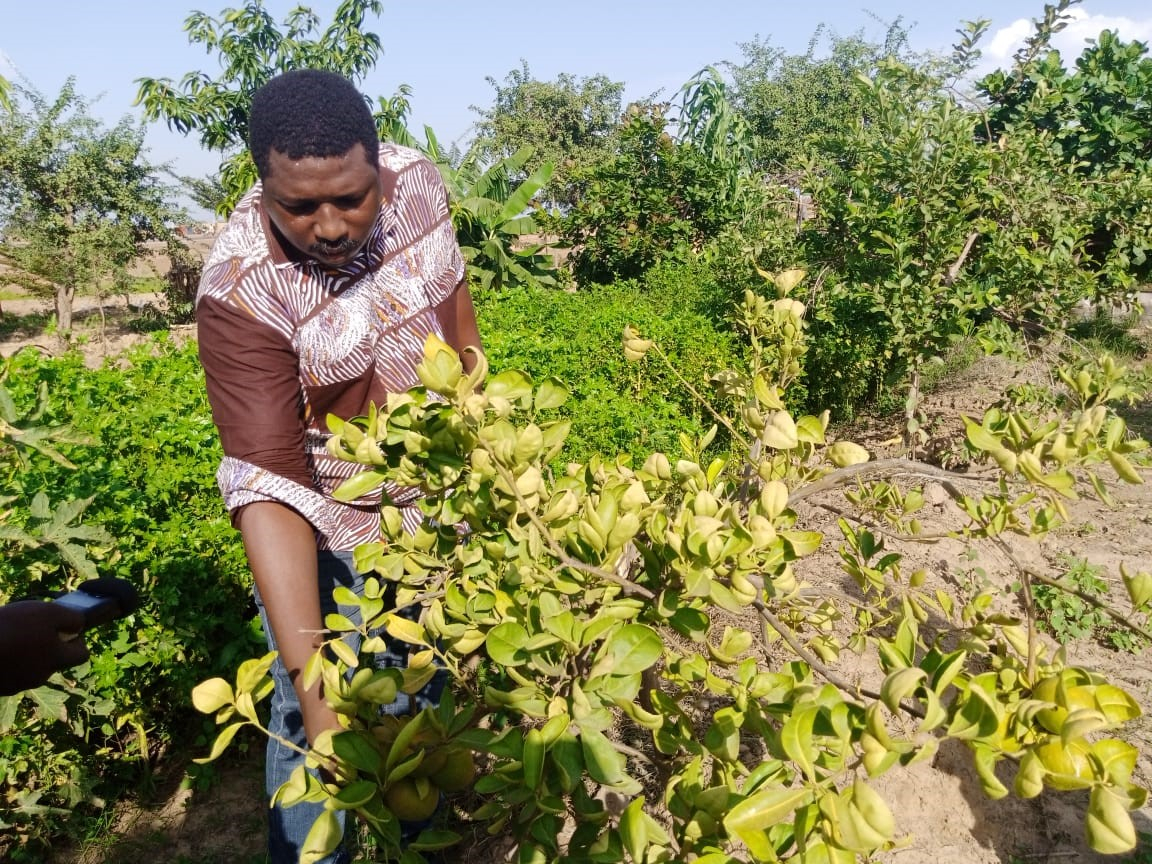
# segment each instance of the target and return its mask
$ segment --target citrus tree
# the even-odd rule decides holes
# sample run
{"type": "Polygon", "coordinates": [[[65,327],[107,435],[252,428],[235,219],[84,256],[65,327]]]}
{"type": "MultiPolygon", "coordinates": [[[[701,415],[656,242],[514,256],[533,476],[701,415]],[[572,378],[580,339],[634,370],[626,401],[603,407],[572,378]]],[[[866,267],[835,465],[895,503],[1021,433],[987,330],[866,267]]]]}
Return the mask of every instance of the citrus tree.
{"type": "MultiPolygon", "coordinates": [[[[365,467],[336,493],[351,501],[386,480],[422,490],[424,522],[413,534],[403,533],[398,509],[382,507],[383,540],[356,549],[356,567],[372,576],[363,597],[338,596],[345,610],[325,620],[332,637],[303,672],[309,686],[320,681],[344,728],[319,739],[308,756],[318,775],[301,768],[276,794],[281,803],[324,802],[301,859],[315,861],[341,842],[336,811],[355,812],[378,838],[386,855],[408,860],[460,841],[450,825],[429,829],[401,852],[398,820],[430,815],[441,794],[471,786],[469,818],[514,841],[523,862],[851,862],[900,842],[892,812],[872,784],[875,777],[931,757],[947,738],[968,746],[986,795],[1033,797],[1046,788],[1089,790],[1086,839],[1098,851],[1133,849],[1136,837],[1130,816],[1148,797],[1132,778],[1138,751],[1113,732],[1141,712],[1127,692],[1089,670],[1072,666],[1036,634],[1030,589],[1047,576],[1021,566],[1019,595],[1006,603],[988,589],[938,588],[885,547],[886,533],[918,534],[922,494],[908,478],[939,478],[969,520],[956,537],[1007,547],[1014,534],[1037,538],[1059,523],[1075,490],[1100,484],[1101,464],[1131,483],[1141,479],[1128,457],[1145,446],[1107,406],[1125,392],[1125,372],[1109,360],[1065,372],[1073,397],[1069,411],[1041,417],[1000,409],[967,421],[969,452],[991,468],[981,482],[903,459],[872,463],[864,447],[831,437],[826,416],[795,416],[784,404],[805,352],[805,305],[789,295],[804,275],[794,270],[775,276],[775,294],[746,296],[739,323],[753,347],[750,366],[725,376],[726,387],[743,398],[737,416],[715,415],[735,442],[732,458],[707,455],[712,433],[683,442],[681,455],[654,453],[638,466],[609,458],[557,465],[568,423],[551,415],[567,396],[562,383],[507,370],[491,376],[482,357],[469,376],[451,348],[431,338],[419,371],[422,385],[353,420],[330,418],[331,452],[365,467]],[[839,554],[856,594],[801,579],[797,564],[831,541],[802,519],[804,499],[848,484],[856,505],[840,523],[839,554]],[[439,664],[453,674],[455,695],[412,717],[380,717],[377,706],[421,687],[439,664]],[[381,629],[412,646],[407,668],[378,670],[369,661],[381,629]],[[851,681],[836,669],[843,652],[859,653],[871,671],[851,681]],[[402,617],[382,599],[391,583],[397,608],[419,603],[419,621],[402,617]],[[360,639],[361,654],[342,639],[360,639]]],[[[195,704],[223,725],[210,757],[214,759],[245,726],[262,728],[257,703],[270,693],[269,656],[243,664],[233,684],[214,678],[195,689],[195,704]]],[[[1133,611],[1111,613],[1147,638],[1152,574],[1124,571],[1133,611]]],[[[665,362],[660,347],[627,327],[622,351],[636,362],[665,362]]]]}

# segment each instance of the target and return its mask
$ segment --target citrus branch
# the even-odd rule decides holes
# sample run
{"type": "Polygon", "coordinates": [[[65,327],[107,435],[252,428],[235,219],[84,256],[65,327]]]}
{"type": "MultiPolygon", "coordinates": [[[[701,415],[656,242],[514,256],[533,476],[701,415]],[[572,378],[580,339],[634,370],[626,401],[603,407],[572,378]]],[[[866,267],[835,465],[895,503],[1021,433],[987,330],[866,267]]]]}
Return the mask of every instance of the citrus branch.
{"type": "Polygon", "coordinates": [[[656,600],[656,594],[634,582],[603,569],[579,560],[566,553],[553,536],[551,532],[528,503],[517,487],[510,471],[498,461],[496,455],[482,444],[478,444],[487,450],[493,459],[493,464],[503,480],[508,485],[516,499],[529,519],[539,532],[555,558],[563,565],[618,585],[630,593],[637,594],[648,600],[656,600]]]}
{"type": "MultiPolygon", "coordinates": [[[[872,690],[854,685],[832,670],[798,641],[792,631],[760,600],[755,600],[752,604],[761,616],[781,637],[793,652],[831,684],[849,696],[863,695],[876,700],[881,698],[880,694],[872,690]]],[[[918,706],[901,703],[900,708],[919,719],[925,719],[926,713],[918,706]]]]}
{"type": "Polygon", "coordinates": [[[707,411],[722,425],[729,431],[735,441],[746,449],[750,449],[751,445],[735,428],[729,420],[715,409],[678,370],[656,343],[648,350],[655,351],[674,376],[707,411]]]}

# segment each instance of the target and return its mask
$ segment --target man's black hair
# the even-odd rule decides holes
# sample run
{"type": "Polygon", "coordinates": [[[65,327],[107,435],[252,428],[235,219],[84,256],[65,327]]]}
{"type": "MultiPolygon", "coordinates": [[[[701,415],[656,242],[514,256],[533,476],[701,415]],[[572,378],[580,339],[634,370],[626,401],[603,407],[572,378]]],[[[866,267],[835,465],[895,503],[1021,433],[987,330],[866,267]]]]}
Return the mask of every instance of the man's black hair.
{"type": "Polygon", "coordinates": [[[268,175],[270,153],[273,149],[293,159],[312,157],[324,158],[344,155],[358,143],[362,144],[369,163],[376,166],[379,150],[376,127],[365,99],[350,80],[336,73],[322,70],[303,69],[286,72],[270,80],[253,94],[249,120],[249,148],[261,179],[268,175]]]}

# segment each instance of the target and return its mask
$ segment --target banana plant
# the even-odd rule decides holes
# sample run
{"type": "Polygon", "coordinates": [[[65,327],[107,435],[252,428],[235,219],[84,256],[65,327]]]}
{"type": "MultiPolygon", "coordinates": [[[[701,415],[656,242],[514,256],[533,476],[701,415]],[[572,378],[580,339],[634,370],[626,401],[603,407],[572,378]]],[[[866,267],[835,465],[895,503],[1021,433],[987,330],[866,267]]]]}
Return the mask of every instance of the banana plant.
{"type": "Polygon", "coordinates": [[[437,165],[449,193],[451,210],[459,244],[474,279],[485,289],[500,289],[528,285],[556,286],[555,265],[541,243],[525,243],[523,238],[537,233],[537,224],[530,212],[531,199],[549,182],[554,170],[553,163],[545,163],[517,185],[512,179],[529,160],[533,151],[529,145],[487,167],[482,166],[477,153],[469,152],[457,166],[444,152],[431,129],[425,127],[426,144],[421,148],[437,165]]]}

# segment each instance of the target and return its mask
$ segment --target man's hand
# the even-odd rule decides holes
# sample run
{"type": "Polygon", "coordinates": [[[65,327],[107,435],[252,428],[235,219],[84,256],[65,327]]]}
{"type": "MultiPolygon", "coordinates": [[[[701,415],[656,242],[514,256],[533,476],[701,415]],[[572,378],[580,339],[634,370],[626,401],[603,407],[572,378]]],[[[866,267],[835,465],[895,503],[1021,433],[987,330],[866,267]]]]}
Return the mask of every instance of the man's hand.
{"type": "Polygon", "coordinates": [[[42,685],[54,672],[83,663],[89,656],[87,647],[80,635],[84,625],[83,614],[77,610],[49,602],[28,599],[0,607],[0,695],[9,695],[42,685]]]}

